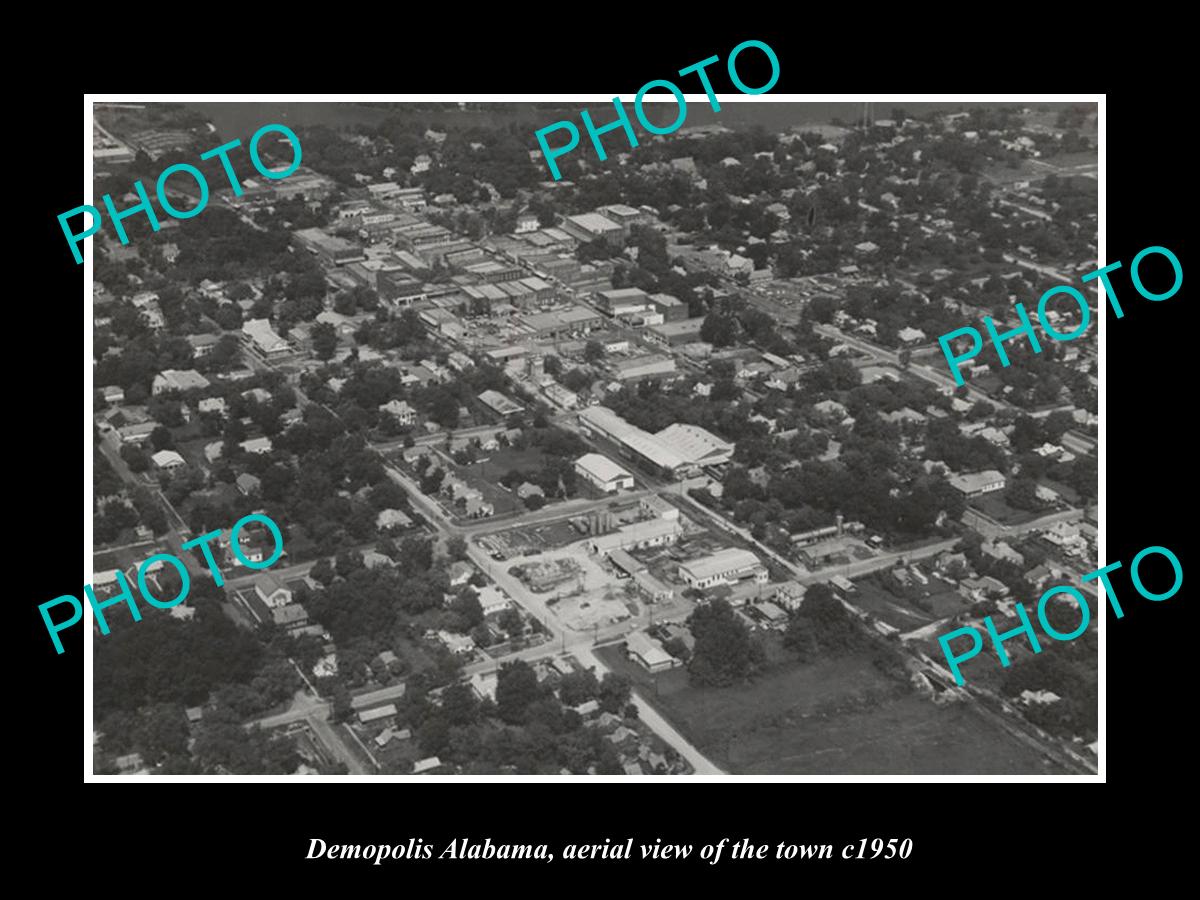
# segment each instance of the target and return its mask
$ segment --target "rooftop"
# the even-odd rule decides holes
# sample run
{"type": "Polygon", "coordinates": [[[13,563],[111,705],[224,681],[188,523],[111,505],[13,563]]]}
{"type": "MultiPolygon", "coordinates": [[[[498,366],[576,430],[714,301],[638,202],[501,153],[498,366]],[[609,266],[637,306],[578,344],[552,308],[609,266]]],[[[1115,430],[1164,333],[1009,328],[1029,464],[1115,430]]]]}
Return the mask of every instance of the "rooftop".
{"type": "Polygon", "coordinates": [[[751,568],[761,565],[759,558],[751,551],[739,548],[725,548],[709,555],[680,564],[680,568],[686,570],[695,580],[702,580],[732,571],[751,568]]]}
{"type": "Polygon", "coordinates": [[[566,220],[590,232],[596,232],[600,233],[616,231],[622,231],[621,226],[600,214],[594,213],[585,213],[580,215],[568,216],[566,220]]]}
{"type": "Polygon", "coordinates": [[[632,477],[631,473],[605,456],[595,453],[588,453],[576,460],[576,465],[581,467],[594,477],[602,481],[608,481],[620,478],[632,477]]]}

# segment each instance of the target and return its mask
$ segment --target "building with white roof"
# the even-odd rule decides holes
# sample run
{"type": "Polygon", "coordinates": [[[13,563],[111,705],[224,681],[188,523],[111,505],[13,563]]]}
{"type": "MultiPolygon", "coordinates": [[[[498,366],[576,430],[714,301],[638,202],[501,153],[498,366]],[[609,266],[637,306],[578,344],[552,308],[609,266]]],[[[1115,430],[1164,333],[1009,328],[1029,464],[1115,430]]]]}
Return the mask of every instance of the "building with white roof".
{"type": "Polygon", "coordinates": [[[266,360],[276,359],[288,356],[292,353],[292,347],[287,341],[274,331],[268,319],[252,319],[245,322],[242,327],[243,339],[253,351],[266,360]]]}
{"type": "Polygon", "coordinates": [[[652,673],[667,670],[679,664],[679,660],[669,654],[660,643],[643,632],[638,631],[629,634],[626,640],[626,651],[629,658],[637,662],[652,673]]]}
{"type": "Polygon", "coordinates": [[[708,555],[679,565],[679,577],[691,587],[705,589],[720,584],[731,584],[752,576],[757,583],[766,583],[769,579],[769,573],[755,554],[748,550],[737,548],[726,548],[708,555]]]}
{"type": "Polygon", "coordinates": [[[658,432],[656,436],[659,441],[670,447],[690,464],[701,466],[722,464],[729,461],[734,451],[734,444],[724,441],[705,429],[695,425],[675,423],[658,432]]]}
{"type": "Polygon", "coordinates": [[[631,473],[605,456],[595,453],[589,453],[579,458],[574,464],[576,473],[587,480],[599,489],[607,493],[614,493],[620,490],[628,490],[634,488],[634,479],[631,473]]]}
{"type": "Polygon", "coordinates": [[[620,246],[623,242],[625,231],[620,225],[602,215],[595,213],[584,214],[565,217],[560,228],[573,238],[585,243],[599,239],[603,239],[616,246],[620,246]]]}
{"type": "Polygon", "coordinates": [[[165,470],[171,470],[182,467],[187,464],[184,459],[177,451],[165,449],[153,454],[151,458],[157,468],[165,470]]]}
{"type": "Polygon", "coordinates": [[[606,555],[615,550],[638,549],[672,543],[676,541],[683,530],[678,520],[655,519],[624,526],[613,533],[593,536],[589,541],[589,548],[597,554],[606,555]]]}
{"type": "Polygon", "coordinates": [[[607,407],[596,406],[587,408],[579,414],[579,423],[586,432],[598,434],[616,442],[627,450],[646,460],[673,477],[689,467],[689,461],[656,436],[632,425],[607,407]]]}
{"type": "Polygon", "coordinates": [[[152,395],[157,396],[168,391],[186,391],[207,388],[210,384],[209,380],[195,370],[174,370],[168,369],[156,375],[152,384],[152,395]]]}
{"type": "Polygon", "coordinates": [[[949,479],[950,485],[960,492],[968,497],[972,497],[1004,489],[1006,485],[1006,478],[1001,472],[994,470],[986,470],[979,472],[959,475],[949,479]]]}

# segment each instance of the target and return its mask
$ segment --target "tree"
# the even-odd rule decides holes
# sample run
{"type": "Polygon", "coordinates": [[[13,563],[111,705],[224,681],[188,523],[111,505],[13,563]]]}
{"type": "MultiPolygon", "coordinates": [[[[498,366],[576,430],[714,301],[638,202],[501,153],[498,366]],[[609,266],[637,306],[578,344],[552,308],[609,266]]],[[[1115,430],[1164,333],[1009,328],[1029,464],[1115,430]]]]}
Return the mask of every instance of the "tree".
{"type": "Polygon", "coordinates": [[[524,633],[524,620],[517,609],[510,606],[501,613],[497,620],[500,627],[512,637],[515,638],[524,633]]]}
{"type": "Polygon", "coordinates": [[[335,576],[334,568],[328,559],[323,557],[317,560],[309,573],[314,580],[326,587],[333,583],[335,576]]]}
{"type": "Polygon", "coordinates": [[[737,340],[738,326],[736,318],[717,311],[711,311],[705,318],[701,326],[700,333],[701,338],[715,347],[722,347],[734,344],[737,340]]]}
{"type": "Polygon", "coordinates": [[[592,364],[596,363],[604,359],[605,355],[605,351],[604,347],[599,341],[593,340],[589,340],[585,345],[583,356],[585,361],[592,364]]]}
{"type": "MultiPolygon", "coordinates": [[[[480,628],[484,621],[484,615],[482,607],[476,594],[468,588],[461,591],[449,605],[449,610],[460,617],[462,621],[462,626],[459,630],[465,632],[480,628]]],[[[476,643],[486,647],[488,642],[486,638],[482,641],[476,640],[476,643]]],[[[482,631],[487,632],[486,627],[482,631]]]]}
{"type": "Polygon", "coordinates": [[[536,674],[531,666],[523,660],[516,660],[502,665],[497,673],[496,702],[499,717],[508,724],[519,724],[525,721],[527,707],[539,697],[540,691],[536,674]]]}
{"type": "Polygon", "coordinates": [[[443,691],[441,712],[451,726],[462,726],[474,724],[478,720],[479,710],[479,703],[470,685],[464,682],[452,684],[443,691]]]}
{"type": "Polygon", "coordinates": [[[558,379],[564,386],[573,391],[578,392],[589,386],[592,381],[592,377],[587,374],[583,369],[576,367],[567,372],[558,379]]]}
{"type": "Polygon", "coordinates": [[[710,686],[727,686],[751,677],[759,671],[765,660],[761,646],[753,640],[747,628],[736,616],[732,607],[725,600],[715,600],[697,607],[687,621],[695,638],[695,645],[689,667],[689,677],[698,684],[710,686]]]}
{"type": "Polygon", "coordinates": [[[318,322],[313,325],[311,335],[312,344],[314,353],[317,358],[323,360],[330,360],[337,349],[338,339],[336,330],[332,324],[324,322],[318,322]]]}
{"type": "Polygon", "coordinates": [[[150,442],[155,450],[172,449],[174,445],[173,437],[169,429],[162,425],[158,425],[151,433],[149,437],[150,442]]]}
{"type": "Polygon", "coordinates": [[[543,368],[546,374],[556,377],[562,372],[562,362],[560,358],[555,355],[546,355],[543,360],[543,368]]]}
{"type": "Polygon", "coordinates": [[[855,620],[827,584],[819,583],[809,587],[799,608],[791,613],[783,643],[803,660],[810,659],[817,650],[831,654],[841,654],[861,647],[862,637],[855,620]]]}
{"type": "Polygon", "coordinates": [[[597,697],[600,684],[591,670],[578,670],[564,675],[559,684],[559,697],[563,704],[570,707],[578,706],[597,697]]]}
{"type": "Polygon", "coordinates": [[[601,707],[605,712],[619,713],[630,700],[632,683],[629,677],[619,673],[607,672],[600,681],[598,691],[598,699],[601,707]]]}
{"type": "Polygon", "coordinates": [[[461,535],[452,535],[447,539],[446,546],[446,556],[452,561],[463,560],[467,558],[467,546],[466,541],[461,535]]]}
{"type": "Polygon", "coordinates": [[[155,705],[145,712],[135,737],[136,743],[148,762],[157,761],[168,755],[186,753],[189,734],[184,708],[180,705],[163,703],[155,705]]]}

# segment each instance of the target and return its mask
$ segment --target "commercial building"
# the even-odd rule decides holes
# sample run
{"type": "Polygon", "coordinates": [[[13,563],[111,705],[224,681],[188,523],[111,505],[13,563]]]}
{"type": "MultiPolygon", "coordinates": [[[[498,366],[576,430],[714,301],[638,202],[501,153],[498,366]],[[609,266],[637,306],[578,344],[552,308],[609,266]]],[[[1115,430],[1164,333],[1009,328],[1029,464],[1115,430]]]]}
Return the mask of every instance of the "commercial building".
{"type": "Polygon", "coordinates": [[[574,464],[576,473],[606,493],[614,493],[620,490],[628,490],[634,488],[634,478],[632,474],[603,455],[590,453],[579,458],[574,464]]]}
{"type": "Polygon", "coordinates": [[[660,602],[670,600],[674,595],[674,590],[653,576],[648,570],[645,564],[638,560],[625,550],[615,549],[608,553],[608,561],[620,571],[625,572],[651,602],[660,602]]]}
{"type": "Polygon", "coordinates": [[[424,208],[427,204],[423,188],[417,187],[410,188],[402,188],[390,196],[390,202],[398,204],[405,209],[419,209],[424,208]]]}
{"type": "Polygon", "coordinates": [[[769,579],[769,573],[755,554],[747,550],[736,548],[726,548],[707,556],[681,564],[678,571],[681,579],[692,588],[704,589],[721,584],[734,584],[744,579],[753,578],[758,584],[766,584],[769,579]]]}
{"type": "Polygon", "coordinates": [[[1006,478],[1001,472],[994,470],[986,470],[979,472],[960,475],[950,478],[949,482],[951,486],[967,497],[974,497],[1004,489],[1006,485],[1006,478]]]}
{"type": "Polygon", "coordinates": [[[360,723],[368,724],[397,716],[397,709],[395,705],[390,703],[383,706],[359,711],[358,716],[360,723]]]}
{"type": "Polygon", "coordinates": [[[724,464],[730,460],[735,449],[734,444],[720,439],[707,430],[695,425],[675,423],[657,433],[656,437],[691,464],[699,467],[724,464]]]}
{"type": "Polygon", "coordinates": [[[464,333],[464,328],[461,319],[448,309],[434,307],[423,310],[419,313],[419,319],[431,332],[442,334],[455,339],[460,339],[464,333]]]}
{"type": "Polygon", "coordinates": [[[492,390],[487,390],[478,395],[479,400],[499,415],[508,416],[525,411],[524,407],[499,392],[492,390]]]}
{"type": "Polygon", "coordinates": [[[674,543],[682,532],[682,527],[677,520],[657,519],[624,526],[612,533],[592,536],[587,544],[592,552],[605,556],[616,550],[640,549],[674,543]]]}
{"type": "Polygon", "coordinates": [[[629,359],[617,360],[612,366],[617,380],[624,382],[635,381],[646,378],[667,376],[672,375],[677,371],[675,359],[671,356],[649,355],[629,359]]]}
{"type": "Polygon", "coordinates": [[[543,279],[535,276],[531,276],[520,279],[519,283],[530,291],[535,301],[540,304],[553,301],[555,294],[555,288],[543,279]]]}
{"type": "Polygon", "coordinates": [[[609,314],[615,316],[644,310],[650,305],[650,297],[645,291],[638,288],[624,288],[599,291],[594,296],[596,304],[609,314]]]}
{"type": "Polygon", "coordinates": [[[586,307],[575,306],[570,309],[525,315],[521,319],[522,323],[533,331],[537,337],[543,339],[564,337],[576,334],[586,333],[603,325],[604,316],[586,307]]]}
{"type": "Polygon", "coordinates": [[[341,265],[350,262],[367,259],[363,248],[342,238],[330,235],[318,228],[296,230],[293,235],[298,245],[332,264],[341,265]]]}
{"type": "Polygon", "coordinates": [[[367,192],[373,199],[384,200],[390,199],[398,195],[401,190],[400,186],[394,182],[383,182],[367,185],[367,192]]]}
{"type": "Polygon", "coordinates": [[[688,305],[674,296],[663,293],[655,293],[649,295],[648,299],[651,306],[668,322],[682,321],[688,317],[688,305]]]}
{"type": "Polygon", "coordinates": [[[395,230],[396,239],[404,248],[414,251],[435,247],[452,243],[455,239],[453,233],[442,226],[430,224],[423,222],[400,227],[395,230]]]}
{"type": "Polygon", "coordinates": [[[385,270],[381,269],[375,273],[375,284],[377,292],[382,299],[403,306],[410,306],[414,301],[425,299],[427,295],[427,291],[423,282],[405,271],[399,270],[385,270]]]}
{"type": "Polygon", "coordinates": [[[603,216],[596,213],[587,213],[579,215],[566,217],[561,224],[561,229],[574,239],[585,243],[600,239],[604,240],[616,247],[623,246],[625,231],[622,226],[603,216]]]}
{"type": "Polygon", "coordinates": [[[579,415],[579,423],[586,433],[600,435],[614,441],[629,454],[648,462],[669,475],[675,476],[689,468],[689,462],[653,435],[627,422],[609,408],[595,405],[584,410],[579,415]]]}
{"type": "Polygon", "coordinates": [[[680,512],[678,508],[657,494],[649,494],[639,500],[639,507],[643,513],[658,518],[673,520],[678,520],[680,512]]]}
{"type": "Polygon", "coordinates": [[[651,326],[646,329],[646,339],[667,346],[676,346],[699,341],[701,337],[701,327],[704,321],[703,317],[677,319],[673,321],[666,321],[661,324],[651,326]]]}
{"type": "Polygon", "coordinates": [[[464,266],[465,271],[486,282],[494,283],[519,280],[525,272],[520,268],[512,265],[506,265],[493,259],[489,259],[464,266]]]}
{"type": "Polygon", "coordinates": [[[579,398],[576,393],[561,385],[556,383],[551,383],[543,386],[542,391],[547,398],[557,405],[568,410],[575,409],[579,404],[579,398]]]}
{"type": "Polygon", "coordinates": [[[597,208],[596,212],[616,224],[622,227],[624,233],[627,237],[633,225],[645,225],[651,223],[651,216],[643,210],[623,204],[613,204],[597,208]]]}

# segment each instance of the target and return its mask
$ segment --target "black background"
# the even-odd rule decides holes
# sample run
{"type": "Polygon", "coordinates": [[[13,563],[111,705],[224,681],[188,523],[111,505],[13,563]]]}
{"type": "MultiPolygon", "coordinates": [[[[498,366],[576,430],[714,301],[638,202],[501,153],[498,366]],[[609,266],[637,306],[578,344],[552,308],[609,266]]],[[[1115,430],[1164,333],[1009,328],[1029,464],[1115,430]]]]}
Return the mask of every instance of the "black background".
{"type": "MultiPolygon", "coordinates": [[[[703,35],[660,38],[635,29],[623,37],[588,37],[575,29],[551,42],[496,33],[468,50],[456,34],[452,40],[397,34],[392,44],[338,53],[308,74],[292,57],[325,53],[282,38],[259,50],[243,35],[238,66],[207,66],[202,79],[182,67],[93,72],[89,88],[112,92],[490,91],[566,93],[587,90],[630,98],[641,84],[717,53],[723,60],[711,69],[715,91],[734,91],[723,71],[728,50],[747,37],[765,40],[777,52],[783,74],[771,93],[832,91],[1001,92],[1096,91],[1123,82],[1125,91],[1107,92],[1107,260],[1125,262],[1114,279],[1126,316],[1106,315],[1107,561],[1124,560],[1126,569],[1115,574],[1124,620],[1107,619],[1107,785],[943,783],[757,784],[740,780],[709,784],[664,779],[653,783],[83,784],[82,627],[63,634],[66,654],[55,656],[36,605],[60,594],[78,594],[85,579],[71,510],[80,510],[80,452],[91,426],[80,415],[82,266],[75,266],[55,216],[82,203],[80,136],[84,117],[81,90],[46,93],[29,110],[28,156],[8,185],[29,195],[8,215],[29,231],[10,240],[7,261],[24,294],[11,297],[8,343],[19,359],[8,371],[11,514],[15,523],[9,569],[19,582],[9,604],[28,660],[10,686],[9,744],[19,751],[12,773],[29,795],[27,844],[59,863],[77,859],[96,880],[122,878],[126,866],[141,874],[171,870],[185,884],[280,884],[299,878],[348,885],[365,877],[395,890],[418,889],[426,873],[452,888],[485,876],[499,890],[570,890],[606,872],[624,890],[641,888],[645,876],[751,885],[755,875],[785,875],[784,887],[814,886],[851,875],[894,884],[895,875],[916,872],[928,890],[963,890],[990,883],[1033,889],[1021,871],[1050,862],[1070,870],[1103,866],[1107,854],[1166,856],[1172,830],[1160,820],[1191,770],[1188,581],[1180,593],[1161,604],[1137,598],[1128,582],[1128,562],[1143,546],[1166,545],[1190,572],[1185,517],[1193,479],[1190,393],[1194,383],[1186,284],[1174,297],[1159,304],[1140,299],[1128,282],[1128,261],[1149,244],[1170,247],[1188,270],[1183,222],[1191,219],[1191,158],[1185,159],[1187,115],[1160,83],[1136,86],[1129,71],[1088,73],[1081,62],[1101,52],[1078,35],[1063,32],[1061,66],[1031,49],[1024,74],[1011,32],[995,51],[989,45],[947,52],[944,43],[876,35],[860,48],[852,36],[738,23],[708,28],[703,35]],[[573,863],[575,879],[558,865],[457,866],[444,859],[379,865],[303,861],[311,837],[328,843],[406,843],[410,836],[441,846],[450,838],[489,836],[493,842],[715,842],[724,837],[757,843],[832,843],[836,848],[864,837],[912,837],[915,851],[906,863],[573,863]],[[923,77],[910,72],[910,61],[939,55],[923,77]],[[36,385],[33,399],[11,402],[36,385]]],[[[764,84],[752,50],[738,59],[746,84],[764,84]]]]}

